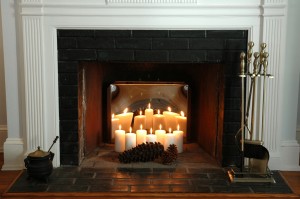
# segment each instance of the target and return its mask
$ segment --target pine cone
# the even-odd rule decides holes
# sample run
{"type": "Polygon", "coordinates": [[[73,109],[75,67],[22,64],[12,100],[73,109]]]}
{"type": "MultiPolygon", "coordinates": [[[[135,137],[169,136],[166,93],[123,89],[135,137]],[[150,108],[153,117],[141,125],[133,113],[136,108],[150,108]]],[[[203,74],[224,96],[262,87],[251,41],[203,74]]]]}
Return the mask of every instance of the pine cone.
{"type": "Polygon", "coordinates": [[[164,164],[168,164],[168,165],[172,164],[176,161],[178,154],[177,146],[175,144],[171,144],[167,149],[168,150],[164,151],[161,157],[162,163],[164,164]]]}
{"type": "Polygon", "coordinates": [[[119,154],[118,158],[121,163],[141,162],[145,162],[152,161],[157,158],[160,157],[164,150],[164,149],[163,145],[157,142],[153,143],[154,142],[147,143],[149,142],[141,144],[131,149],[127,150],[122,153],[119,154]]]}

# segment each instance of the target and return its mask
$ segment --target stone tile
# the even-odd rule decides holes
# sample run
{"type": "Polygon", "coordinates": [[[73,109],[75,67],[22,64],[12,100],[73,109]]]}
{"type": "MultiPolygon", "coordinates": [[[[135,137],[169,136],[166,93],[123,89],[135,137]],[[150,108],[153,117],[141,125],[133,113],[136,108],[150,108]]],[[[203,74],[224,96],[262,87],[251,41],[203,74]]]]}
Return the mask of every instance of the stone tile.
{"type": "Polygon", "coordinates": [[[178,173],[173,173],[172,175],[171,173],[171,178],[187,179],[207,179],[208,177],[208,175],[204,173],[198,174],[178,173]]]}
{"type": "Polygon", "coordinates": [[[132,173],[131,176],[133,178],[144,179],[149,178],[153,179],[154,178],[164,178],[166,179],[170,177],[170,173],[168,172],[157,172],[155,173],[132,173]]]}
{"type": "Polygon", "coordinates": [[[215,193],[253,193],[253,192],[250,187],[247,186],[243,187],[237,187],[221,186],[212,186],[212,192],[215,193]]]}
{"type": "Polygon", "coordinates": [[[131,187],[130,191],[133,192],[160,192],[158,193],[166,192],[170,192],[170,187],[167,185],[134,185],[136,186],[131,186],[131,187]]]}
{"type": "Polygon", "coordinates": [[[75,184],[76,185],[102,185],[100,186],[105,185],[112,185],[112,179],[96,179],[85,178],[81,179],[76,179],[75,184]]]}
{"type": "Polygon", "coordinates": [[[14,193],[29,192],[44,192],[48,189],[48,185],[44,184],[46,185],[29,185],[17,186],[13,186],[9,191],[10,193],[14,193]]]}
{"type": "Polygon", "coordinates": [[[89,187],[90,186],[76,185],[62,185],[58,186],[50,185],[47,191],[48,192],[87,192],[89,187]]]}
{"type": "Polygon", "coordinates": [[[145,185],[150,184],[150,180],[148,179],[133,179],[135,180],[131,179],[114,179],[113,181],[113,185],[145,185]]]}
{"type": "Polygon", "coordinates": [[[194,185],[213,185],[226,186],[228,185],[228,181],[224,180],[220,179],[222,180],[216,179],[195,179],[197,180],[192,179],[191,182],[194,185]]]}
{"type": "Polygon", "coordinates": [[[129,191],[129,187],[126,185],[116,185],[112,186],[102,185],[94,185],[90,187],[89,192],[127,192],[129,191]]]}
{"type": "Polygon", "coordinates": [[[188,170],[184,167],[179,168],[173,167],[175,168],[153,168],[153,173],[162,172],[178,173],[186,173],[187,171],[188,170]]]}
{"type": "Polygon", "coordinates": [[[176,184],[189,185],[189,181],[188,180],[178,179],[152,179],[151,182],[152,184],[159,185],[174,185],[176,184]]]}

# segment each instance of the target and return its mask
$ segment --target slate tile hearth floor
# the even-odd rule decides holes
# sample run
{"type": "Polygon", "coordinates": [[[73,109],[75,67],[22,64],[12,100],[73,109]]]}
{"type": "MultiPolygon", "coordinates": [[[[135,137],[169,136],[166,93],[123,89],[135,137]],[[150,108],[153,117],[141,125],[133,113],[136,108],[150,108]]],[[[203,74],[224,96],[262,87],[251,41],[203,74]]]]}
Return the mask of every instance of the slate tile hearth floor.
{"type": "Polygon", "coordinates": [[[50,193],[57,192],[106,192],[125,193],[129,192],[136,193],[156,192],[161,193],[247,193],[276,193],[283,194],[292,192],[281,176],[279,172],[274,171],[273,176],[276,181],[276,184],[268,183],[230,183],[226,174],[227,169],[219,167],[213,159],[195,145],[185,145],[184,152],[179,155],[177,162],[173,165],[161,165],[158,161],[154,162],[125,164],[120,164],[117,159],[117,153],[113,152],[112,146],[103,147],[85,159],[79,167],[63,167],[55,168],[49,178],[48,182],[27,178],[26,169],[7,192],[9,193],[36,192],[46,192],[50,193]]]}

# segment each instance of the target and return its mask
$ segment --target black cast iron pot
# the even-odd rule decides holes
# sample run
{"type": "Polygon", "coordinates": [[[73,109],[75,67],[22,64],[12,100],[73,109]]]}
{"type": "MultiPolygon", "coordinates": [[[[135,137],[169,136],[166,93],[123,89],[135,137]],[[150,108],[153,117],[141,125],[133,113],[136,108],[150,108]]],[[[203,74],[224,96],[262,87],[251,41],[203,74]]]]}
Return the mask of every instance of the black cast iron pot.
{"type": "Polygon", "coordinates": [[[50,152],[45,152],[41,150],[40,151],[40,147],[38,147],[38,150],[29,154],[24,160],[25,164],[25,166],[27,169],[27,173],[29,177],[33,177],[35,178],[48,180],[48,176],[52,173],[53,167],[52,161],[54,157],[54,153],[50,152]]]}
{"type": "Polygon", "coordinates": [[[28,177],[31,177],[39,179],[43,179],[47,181],[48,181],[48,177],[49,177],[53,170],[53,166],[52,161],[54,157],[54,152],[53,154],[50,150],[59,137],[57,136],[53,142],[53,143],[48,151],[49,152],[42,151],[39,146],[38,149],[35,151],[29,154],[24,160],[27,171],[28,177]]]}

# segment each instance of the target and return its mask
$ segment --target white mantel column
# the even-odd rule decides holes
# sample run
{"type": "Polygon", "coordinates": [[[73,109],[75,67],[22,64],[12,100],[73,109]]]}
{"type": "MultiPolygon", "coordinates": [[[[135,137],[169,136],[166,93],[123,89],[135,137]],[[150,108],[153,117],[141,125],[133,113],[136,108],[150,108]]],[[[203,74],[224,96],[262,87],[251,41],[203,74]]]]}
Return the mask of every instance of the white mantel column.
{"type": "Polygon", "coordinates": [[[19,66],[20,60],[18,60],[17,52],[19,47],[16,37],[17,39],[15,7],[13,0],[7,0],[5,1],[1,1],[1,6],[3,38],[4,60],[5,74],[6,94],[7,116],[7,121],[8,137],[5,142],[3,147],[4,153],[4,164],[1,170],[21,170],[24,166],[23,160],[24,156],[24,146],[22,136],[22,125],[21,120],[22,116],[21,109],[20,85],[21,85],[20,79],[20,68],[19,66]]]}

